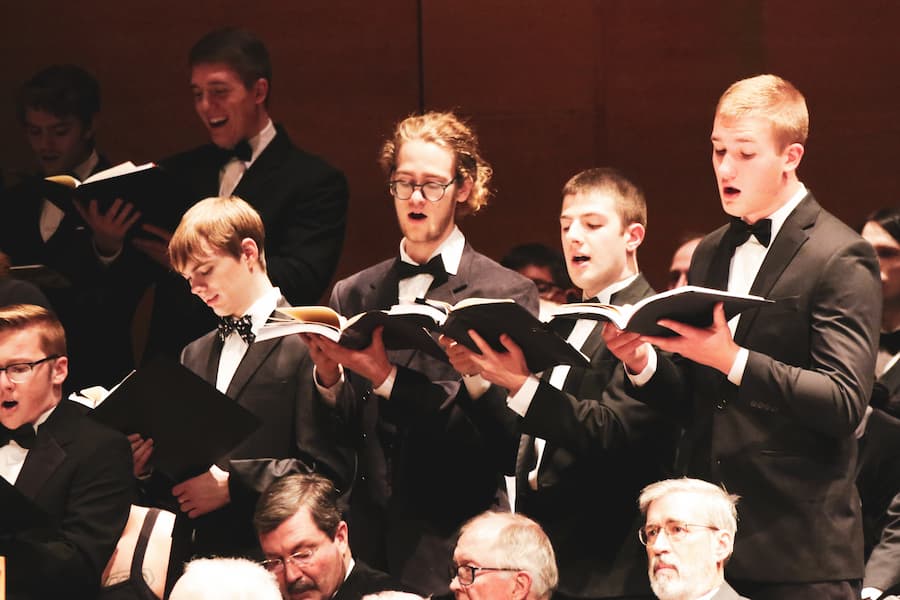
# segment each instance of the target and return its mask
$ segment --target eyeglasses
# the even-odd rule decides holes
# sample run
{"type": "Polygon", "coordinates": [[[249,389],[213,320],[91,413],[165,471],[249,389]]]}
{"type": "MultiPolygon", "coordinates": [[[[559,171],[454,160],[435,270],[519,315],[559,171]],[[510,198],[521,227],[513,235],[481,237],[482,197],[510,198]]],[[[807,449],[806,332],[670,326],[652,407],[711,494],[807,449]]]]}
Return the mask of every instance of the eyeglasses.
{"type": "Polygon", "coordinates": [[[417,188],[421,190],[422,196],[427,200],[431,202],[439,202],[443,197],[447,188],[455,183],[455,178],[445,184],[434,182],[428,182],[421,184],[416,184],[410,181],[400,180],[393,180],[389,182],[390,193],[398,200],[407,200],[411,198],[417,188]]]}
{"type": "Polygon", "coordinates": [[[19,384],[24,383],[30,378],[33,373],[34,367],[47,361],[53,360],[61,357],[61,355],[55,354],[32,362],[10,364],[5,367],[0,368],[0,372],[6,372],[8,379],[13,383],[19,384]]]}
{"type": "Polygon", "coordinates": [[[518,571],[521,569],[508,568],[486,567],[463,565],[455,565],[451,564],[449,572],[451,578],[456,577],[461,585],[467,586],[473,583],[478,571],[500,571],[513,572],[518,571]]]}
{"type": "Polygon", "coordinates": [[[656,539],[661,531],[664,530],[669,541],[676,542],[683,540],[690,532],[690,527],[697,527],[715,531],[720,529],[712,525],[693,524],[676,521],[667,521],[664,526],[654,525],[649,525],[639,529],[638,534],[639,539],[642,544],[647,545],[653,543],[656,539]]]}
{"type": "Polygon", "coordinates": [[[308,567],[311,563],[312,558],[318,547],[314,547],[301,550],[289,555],[284,558],[279,557],[262,561],[261,564],[267,571],[278,574],[284,571],[288,562],[299,568],[308,567]]]}

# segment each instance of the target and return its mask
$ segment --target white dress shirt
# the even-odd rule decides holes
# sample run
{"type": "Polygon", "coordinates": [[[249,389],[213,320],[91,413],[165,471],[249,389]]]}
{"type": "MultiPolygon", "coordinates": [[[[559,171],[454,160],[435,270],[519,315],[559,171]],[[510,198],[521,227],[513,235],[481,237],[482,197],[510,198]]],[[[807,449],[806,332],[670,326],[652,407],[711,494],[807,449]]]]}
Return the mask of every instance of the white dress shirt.
{"type": "MultiPolygon", "coordinates": [[[[223,393],[226,393],[233,377],[249,346],[235,330],[225,339],[220,356],[216,382],[216,388],[223,393]]],[[[280,289],[276,287],[271,287],[251,305],[246,314],[250,315],[252,323],[252,333],[257,334],[275,309],[281,297],[280,289]]]]}
{"type": "MultiPolygon", "coordinates": [[[[21,471],[28,454],[29,450],[21,447],[16,441],[11,441],[4,446],[0,447],[0,475],[8,482],[14,486],[21,471]]],[[[33,425],[36,434],[41,424],[45,422],[56,408],[55,405],[40,415],[33,425]]]]}
{"type": "Polygon", "coordinates": [[[233,193],[246,171],[272,141],[276,134],[276,130],[270,118],[264,128],[256,135],[247,140],[251,148],[251,157],[249,161],[243,161],[234,156],[220,169],[219,182],[219,195],[223,197],[230,197],[233,193]]]}
{"type": "MultiPolygon", "coordinates": [[[[39,224],[40,234],[44,242],[47,242],[56,232],[64,216],[64,212],[55,204],[45,198],[42,202],[42,206],[39,224]]],[[[88,158],[83,162],[74,168],[72,172],[77,179],[81,181],[89,177],[99,162],[99,157],[95,149],[93,150],[88,158]]]]}

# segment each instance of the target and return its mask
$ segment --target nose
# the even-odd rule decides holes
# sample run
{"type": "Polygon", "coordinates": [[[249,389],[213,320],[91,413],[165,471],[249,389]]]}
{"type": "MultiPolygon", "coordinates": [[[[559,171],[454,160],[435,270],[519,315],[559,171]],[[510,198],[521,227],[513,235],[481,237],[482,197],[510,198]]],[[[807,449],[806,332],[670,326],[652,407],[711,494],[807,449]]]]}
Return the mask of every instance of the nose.
{"type": "Polygon", "coordinates": [[[569,242],[578,243],[583,240],[583,229],[580,223],[576,220],[571,222],[568,228],[564,233],[564,239],[569,242]]]}
{"type": "Polygon", "coordinates": [[[412,204],[423,206],[428,202],[424,196],[423,189],[420,187],[415,187],[408,201],[411,205],[412,204]]]}
{"type": "Polygon", "coordinates": [[[735,173],[734,163],[728,154],[726,154],[720,158],[717,169],[719,174],[722,179],[731,179],[735,173]]]}
{"type": "Polygon", "coordinates": [[[285,566],[283,575],[287,583],[291,584],[304,576],[303,571],[290,560],[285,562],[285,566]]]}
{"type": "Polygon", "coordinates": [[[449,588],[453,593],[458,593],[462,591],[462,587],[458,580],[458,576],[454,575],[451,580],[449,588]]]}
{"type": "Polygon", "coordinates": [[[670,549],[670,545],[664,529],[661,529],[655,538],[651,542],[647,544],[648,553],[655,554],[660,554],[669,550],[670,549]]]}
{"type": "Polygon", "coordinates": [[[209,97],[206,92],[199,92],[195,97],[194,103],[195,105],[195,110],[199,113],[204,113],[209,107],[209,97]]]}

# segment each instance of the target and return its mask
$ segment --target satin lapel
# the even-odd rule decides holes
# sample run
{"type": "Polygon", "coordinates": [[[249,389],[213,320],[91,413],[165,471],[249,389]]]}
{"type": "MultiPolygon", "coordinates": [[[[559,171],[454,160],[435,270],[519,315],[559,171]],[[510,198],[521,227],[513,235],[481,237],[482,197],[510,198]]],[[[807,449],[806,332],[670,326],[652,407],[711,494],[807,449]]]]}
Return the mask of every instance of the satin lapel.
{"type": "MultiPolygon", "coordinates": [[[[398,288],[399,280],[397,272],[392,263],[381,278],[370,282],[370,291],[372,302],[364,301],[362,305],[377,310],[385,310],[398,303],[398,288]]],[[[349,317],[354,315],[344,315],[349,317]]]]}
{"type": "Polygon", "coordinates": [[[215,333],[210,342],[210,350],[207,354],[208,358],[203,377],[206,381],[215,383],[217,379],[218,368],[222,350],[224,344],[215,333]]]}
{"type": "MultiPolygon", "coordinates": [[[[695,264],[692,265],[691,274],[696,273],[701,274],[700,284],[711,288],[723,290],[727,289],[728,277],[732,255],[730,248],[724,247],[722,243],[727,226],[710,234],[712,252],[695,254],[695,264]]],[[[689,283],[694,283],[693,278],[689,283]]]]}
{"type": "MultiPolygon", "coordinates": [[[[785,222],[771,246],[749,291],[751,295],[769,297],[771,291],[796,254],[809,238],[807,229],[814,224],[819,211],[818,204],[812,199],[811,195],[807,195],[785,222]]],[[[760,309],[752,309],[742,313],[735,335],[735,340],[743,340],[759,314],[760,309]]]]}
{"type": "Polygon", "coordinates": [[[887,389],[890,397],[897,395],[900,390],[900,361],[898,361],[893,364],[890,369],[878,377],[878,381],[884,385],[887,389]]]}
{"type": "Polygon", "coordinates": [[[287,135],[281,127],[277,126],[277,133],[270,143],[244,174],[235,189],[234,195],[245,197],[257,198],[260,191],[271,178],[279,172],[286,152],[290,145],[290,141],[287,135]]]}
{"type": "Polygon", "coordinates": [[[64,461],[67,455],[63,448],[71,439],[73,433],[69,419],[78,418],[75,414],[70,413],[66,407],[58,406],[48,421],[39,427],[35,445],[28,453],[15,485],[23,494],[30,498],[35,498],[42,487],[64,461]]]}
{"type": "Polygon", "coordinates": [[[251,344],[241,361],[227,389],[227,395],[233,399],[237,399],[244,388],[266,359],[283,340],[279,337],[251,344]]]}

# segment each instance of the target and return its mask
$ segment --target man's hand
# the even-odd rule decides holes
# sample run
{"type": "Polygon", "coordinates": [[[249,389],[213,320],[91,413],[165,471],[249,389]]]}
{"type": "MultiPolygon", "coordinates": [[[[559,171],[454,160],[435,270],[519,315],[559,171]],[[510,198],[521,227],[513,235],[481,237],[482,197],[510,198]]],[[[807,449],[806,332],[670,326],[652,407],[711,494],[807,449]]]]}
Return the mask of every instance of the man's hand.
{"type": "Polygon", "coordinates": [[[105,257],[111,257],[121,252],[127,231],[137,222],[141,215],[132,204],[117,198],[105,213],[100,213],[98,202],[94,200],[90,200],[86,208],[80,201],[74,201],[74,206],[93,233],[93,240],[98,252],[105,257]]]}
{"type": "Polygon", "coordinates": [[[152,438],[144,439],[138,433],[128,435],[128,439],[130,443],[133,457],[133,471],[136,478],[146,477],[151,472],[148,464],[153,452],[153,442],[152,438]]]}
{"type": "Polygon", "coordinates": [[[321,335],[309,333],[300,333],[299,335],[306,345],[316,368],[316,376],[322,386],[326,388],[330,388],[336,384],[340,379],[341,375],[338,362],[332,359],[322,348],[322,340],[331,341],[321,335]]]}
{"type": "Polygon", "coordinates": [[[150,234],[159,239],[152,239],[144,237],[135,237],[132,241],[133,246],[166,269],[172,269],[168,254],[168,244],[172,237],[172,233],[166,230],[148,223],[146,223],[141,226],[142,231],[150,234]]]}
{"type": "MultiPolygon", "coordinates": [[[[387,356],[383,341],[383,327],[379,326],[373,331],[372,340],[369,346],[361,350],[354,350],[346,348],[322,336],[318,336],[316,353],[320,353],[325,360],[324,364],[329,368],[330,363],[341,364],[346,369],[352,370],[372,382],[373,387],[377,388],[385,381],[392,370],[392,366],[387,356]]],[[[325,384],[326,380],[319,371],[320,381],[325,384]]],[[[319,363],[313,354],[313,358],[318,368],[319,363]]],[[[329,371],[329,375],[333,375],[333,371],[329,371]]]]}
{"type": "Polygon", "coordinates": [[[734,342],[725,316],[723,303],[718,303],[713,310],[713,324],[707,328],[698,328],[667,319],[660,320],[658,324],[671,330],[679,335],[675,337],[643,337],[642,339],[665,351],[679,354],[697,363],[713,367],[727,376],[741,348],[734,342]]]}
{"type": "Polygon", "coordinates": [[[209,471],[180,483],[172,488],[172,493],[178,501],[182,512],[186,513],[188,517],[195,518],[221,508],[230,502],[230,495],[228,485],[228,473],[213,465],[209,471]]]}
{"type": "Polygon", "coordinates": [[[442,343],[446,349],[452,365],[461,373],[465,375],[479,374],[489,382],[507,389],[511,395],[515,395],[530,375],[524,355],[520,347],[506,334],[500,335],[500,341],[506,351],[496,352],[474,329],[467,332],[479,349],[480,354],[472,351],[454,341],[447,338],[442,338],[442,343]]]}
{"type": "Polygon", "coordinates": [[[605,322],[601,333],[605,343],[610,352],[622,362],[630,373],[635,374],[642,373],[647,366],[650,345],[638,334],[618,329],[612,322],[605,322]]]}

